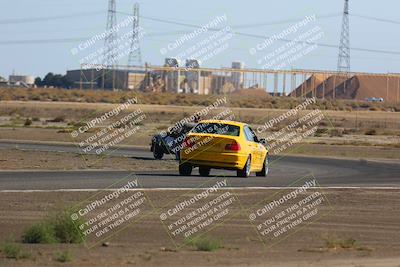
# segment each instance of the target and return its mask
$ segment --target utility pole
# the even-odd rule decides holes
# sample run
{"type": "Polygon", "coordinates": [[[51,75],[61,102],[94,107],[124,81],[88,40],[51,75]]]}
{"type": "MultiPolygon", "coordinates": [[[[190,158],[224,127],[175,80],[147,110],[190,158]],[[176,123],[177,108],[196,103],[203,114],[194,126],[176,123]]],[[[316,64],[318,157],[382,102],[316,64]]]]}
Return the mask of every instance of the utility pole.
{"type": "MultiPolygon", "coordinates": [[[[350,37],[349,14],[349,0],[345,0],[344,5],[343,15],[342,22],[341,35],[339,49],[338,63],[337,70],[339,74],[344,76],[345,78],[343,90],[344,94],[346,91],[347,83],[348,77],[349,79],[350,67],[350,37]]],[[[336,90],[336,88],[333,89],[336,90]]]]}
{"type": "Polygon", "coordinates": [[[344,73],[347,74],[350,72],[350,37],[349,16],[349,0],[345,0],[344,7],[342,22],[341,36],[340,40],[339,51],[338,64],[337,68],[338,72],[344,73]]]}
{"type": "MultiPolygon", "coordinates": [[[[117,57],[115,47],[117,47],[116,43],[117,37],[117,33],[114,28],[116,25],[116,0],[109,0],[108,5],[108,14],[107,19],[106,30],[105,47],[103,61],[103,68],[107,69],[111,69],[112,73],[112,84],[113,90],[115,89],[114,78],[114,70],[117,63],[116,61],[117,57]]],[[[103,75],[103,88],[104,86],[104,80],[107,76],[107,72],[106,75],[103,75]]]]}
{"type": "Polygon", "coordinates": [[[128,66],[135,66],[137,67],[142,66],[142,61],[140,48],[139,37],[139,30],[140,32],[139,23],[139,4],[135,2],[133,9],[133,26],[131,40],[131,44],[129,54],[128,62],[128,66]]]}

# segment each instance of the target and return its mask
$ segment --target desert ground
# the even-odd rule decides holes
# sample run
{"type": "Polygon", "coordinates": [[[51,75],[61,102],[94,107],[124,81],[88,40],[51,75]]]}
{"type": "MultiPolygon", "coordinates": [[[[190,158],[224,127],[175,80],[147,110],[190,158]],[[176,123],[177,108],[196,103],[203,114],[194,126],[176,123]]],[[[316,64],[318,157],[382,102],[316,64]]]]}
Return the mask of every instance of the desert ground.
{"type": "MultiPolygon", "coordinates": [[[[115,108],[119,104],[101,103],[1,101],[0,110],[0,178],[2,182],[0,194],[0,266],[235,266],[388,266],[399,267],[400,257],[399,192],[397,177],[385,177],[397,175],[400,156],[400,113],[385,110],[323,110],[324,118],[318,125],[321,130],[298,143],[277,157],[289,159],[271,167],[271,175],[264,180],[253,177],[245,181],[228,177],[236,186],[219,191],[232,193],[239,204],[231,207],[228,218],[212,224],[202,235],[218,242],[218,247],[207,252],[183,238],[174,239],[160,218],[160,214],[180,199],[202,189],[190,189],[199,187],[206,180],[196,175],[189,177],[176,177],[177,163],[171,154],[156,162],[148,150],[151,137],[200,108],[192,106],[137,105],[147,116],[138,133],[124,140],[109,153],[102,155],[83,153],[77,148],[80,140],[71,138],[71,133],[89,119],[115,108]],[[115,171],[140,173],[151,187],[140,189],[153,204],[142,209],[144,216],[108,238],[95,243],[87,241],[79,244],[29,244],[22,242],[25,230],[57,212],[86,202],[115,181],[109,178],[115,171]],[[251,209],[291,188],[290,182],[301,173],[314,172],[323,185],[309,190],[323,193],[325,203],[317,208],[319,216],[290,230],[287,236],[270,240],[262,238],[249,218],[251,209]],[[10,244],[16,246],[23,257],[12,258],[4,249],[10,244]],[[375,178],[381,165],[385,172],[375,178]],[[38,189],[28,188],[34,182],[38,189]],[[73,177],[69,181],[61,177],[73,177]],[[169,188],[160,188],[167,183],[169,188]]],[[[238,120],[247,121],[255,128],[288,109],[231,108],[238,120]]],[[[81,140],[89,138],[93,131],[80,135],[81,140]]],[[[102,130],[103,124],[92,131],[102,130]]],[[[301,111],[299,117],[308,112],[301,111]]],[[[290,208],[289,203],[281,207],[290,208]]]]}
{"type": "MultiPolygon", "coordinates": [[[[244,212],[236,207],[231,211],[234,216],[212,229],[207,235],[221,239],[222,244],[220,249],[211,252],[199,251],[193,247],[184,245],[177,248],[164,229],[159,218],[160,206],[189,192],[186,191],[165,191],[153,190],[146,193],[155,205],[148,216],[134,223],[108,240],[108,246],[97,245],[89,249],[82,244],[59,245],[55,244],[23,244],[22,248],[32,255],[27,259],[13,260],[1,256],[1,266],[175,266],[338,266],[389,266],[398,267],[400,260],[400,231],[398,210],[400,206],[398,195],[400,190],[356,189],[324,189],[324,194],[331,204],[321,207],[321,218],[306,225],[285,239],[278,242],[263,244],[250,224],[244,212]],[[61,263],[54,259],[57,252],[68,250],[72,257],[70,262],[61,263]],[[344,240],[354,240],[349,244],[345,244],[344,240]]],[[[46,216],[49,212],[78,203],[96,192],[27,192],[23,193],[3,192],[0,195],[1,202],[0,223],[0,239],[4,240],[12,236],[18,242],[25,228],[46,216]]],[[[245,207],[272,195],[278,191],[271,189],[254,190],[239,189],[232,191],[245,207]]]]}

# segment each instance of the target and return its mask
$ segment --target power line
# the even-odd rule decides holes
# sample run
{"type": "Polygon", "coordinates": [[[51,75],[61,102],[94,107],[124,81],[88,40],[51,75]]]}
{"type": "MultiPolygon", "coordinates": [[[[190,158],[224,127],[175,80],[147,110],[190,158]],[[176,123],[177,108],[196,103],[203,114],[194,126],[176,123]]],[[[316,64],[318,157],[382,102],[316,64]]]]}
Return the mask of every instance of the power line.
{"type": "MultiPolygon", "coordinates": [[[[231,27],[236,28],[248,28],[262,26],[263,26],[286,24],[300,21],[305,18],[303,17],[299,18],[296,18],[284,20],[266,22],[253,24],[246,24],[234,25],[231,27]]],[[[200,29],[200,26],[182,22],[178,22],[170,20],[151,17],[147,17],[141,16],[142,18],[160,22],[164,22],[173,23],[177,25],[189,27],[199,27],[200,29]]],[[[341,13],[334,13],[330,14],[322,15],[317,15],[316,18],[319,19],[337,17],[341,15],[341,13]]],[[[131,16],[131,14],[124,12],[118,11],[116,12],[125,15],[131,16]]]]}
{"type": "MultiPolygon", "coordinates": [[[[199,26],[187,23],[172,21],[173,20],[160,19],[152,17],[142,16],[139,17],[144,19],[161,22],[166,23],[183,26],[188,27],[202,28],[199,26]]],[[[123,15],[132,16],[131,14],[125,12],[117,11],[115,12],[123,15]]]]}
{"type": "MultiPolygon", "coordinates": [[[[44,17],[19,18],[13,19],[4,19],[0,20],[0,24],[15,24],[35,22],[64,19],[80,17],[103,14],[107,11],[103,10],[98,10],[100,11],[87,12],[70,14],[64,15],[44,17]]],[[[274,21],[259,23],[234,25],[233,28],[249,28],[254,27],[275,25],[284,24],[295,22],[300,20],[303,18],[295,18],[291,19],[274,21]]],[[[400,21],[398,21],[382,18],[370,16],[359,14],[349,14],[350,16],[355,17],[382,22],[390,23],[395,24],[400,24],[400,21]]],[[[331,13],[333,14],[317,15],[317,19],[329,18],[341,16],[341,13],[331,13]]],[[[124,12],[119,11],[116,13],[127,15],[131,15],[131,14],[124,12]]],[[[187,26],[192,25],[185,23],[178,23],[182,26],[187,26]]],[[[152,20],[156,20],[156,18],[151,18],[152,20]]]]}
{"type": "Polygon", "coordinates": [[[382,22],[396,24],[400,25],[400,21],[391,20],[382,18],[375,17],[363,15],[355,14],[350,14],[350,16],[355,17],[362,18],[364,19],[377,21],[382,22]]]}
{"type": "MultiPolygon", "coordinates": [[[[394,55],[400,55],[400,51],[390,51],[386,50],[372,49],[356,47],[350,47],[350,50],[363,52],[376,53],[394,55]]],[[[201,26],[196,25],[192,24],[177,22],[169,20],[162,19],[144,16],[141,16],[141,18],[154,21],[171,24],[189,27],[194,28],[201,28],[201,26]]],[[[292,42],[305,44],[312,45],[317,45],[322,47],[333,48],[337,49],[340,47],[337,45],[323,43],[307,42],[306,42],[290,40],[291,39],[278,38],[277,40],[284,42],[292,42]]],[[[233,33],[237,35],[255,38],[260,39],[266,39],[270,37],[268,36],[264,36],[255,34],[239,32],[235,31],[231,31],[231,33],[233,33]]],[[[210,31],[219,31],[222,29],[214,28],[209,28],[210,31]]],[[[116,12],[118,13],[122,13],[123,15],[123,12],[116,12]]]]}
{"type": "Polygon", "coordinates": [[[83,17],[93,15],[104,14],[104,9],[103,11],[99,11],[89,12],[79,13],[64,15],[55,16],[43,17],[20,18],[14,19],[4,19],[0,20],[0,24],[13,24],[28,23],[45,21],[72,18],[83,17]]]}
{"type": "MultiPolygon", "coordinates": [[[[56,43],[70,43],[86,41],[92,37],[77,37],[75,38],[60,38],[44,39],[16,40],[12,40],[0,41],[0,45],[4,45],[15,44],[17,45],[22,44],[35,44],[56,43]]],[[[186,33],[188,31],[172,31],[170,32],[164,32],[148,33],[142,38],[157,36],[175,35],[182,34],[186,33]]]]}
{"type": "MultiPolygon", "coordinates": [[[[14,40],[0,41],[0,45],[15,44],[30,44],[53,43],[70,43],[79,41],[83,41],[88,39],[91,37],[80,37],[76,38],[47,39],[25,40],[14,40]]],[[[200,26],[192,24],[179,22],[175,21],[162,19],[151,17],[143,16],[139,16],[143,19],[164,23],[188,27],[193,28],[201,28],[200,26]]],[[[350,50],[363,52],[392,55],[400,55],[400,52],[396,51],[381,50],[377,49],[372,49],[356,47],[351,47],[350,50]]],[[[232,31],[232,33],[237,35],[259,39],[265,39],[269,37],[255,34],[232,31]]],[[[173,35],[184,34],[188,32],[182,31],[171,31],[173,32],[147,34],[144,36],[173,35]]],[[[337,49],[340,46],[329,44],[323,43],[319,43],[303,42],[311,45],[315,44],[322,47],[333,48],[337,49]]],[[[372,17],[362,16],[366,18],[383,21],[393,23],[398,23],[395,21],[389,20],[376,18],[372,17]]],[[[46,20],[54,18],[66,18],[74,15],[66,15],[64,16],[55,17],[37,18],[33,19],[39,19],[46,20]]],[[[116,11],[116,13],[132,16],[133,15],[125,12],[116,11]]],[[[288,42],[293,42],[293,40],[285,39],[278,39],[279,41],[288,42]]],[[[209,31],[219,31],[222,29],[214,28],[210,28],[209,31]]],[[[321,15],[325,17],[333,16],[333,14],[329,15],[321,15]]],[[[80,16],[84,14],[82,13],[78,14],[75,14],[75,16],[80,16]]],[[[5,22],[4,20],[0,20],[0,24],[5,22]]],[[[355,15],[351,15],[360,17],[363,15],[355,15]]],[[[98,13],[99,12],[94,12],[90,14],[98,13]]],[[[281,23],[285,23],[282,20],[281,23]]],[[[270,22],[273,23],[278,23],[276,22],[270,22]]]]}
{"type": "MultiPolygon", "coordinates": [[[[85,41],[91,37],[78,37],[76,38],[71,38],[51,39],[47,39],[25,40],[18,40],[0,41],[0,45],[17,44],[32,44],[55,43],[72,43],[76,42],[85,41]]],[[[400,52],[395,51],[391,51],[372,49],[353,47],[352,50],[364,52],[378,53],[392,55],[400,55],[400,52]]],[[[168,34],[174,35],[179,34],[186,33],[188,32],[172,32],[170,33],[165,33],[161,34],[159,33],[151,34],[147,34],[143,37],[149,36],[169,35],[168,34]]],[[[241,34],[249,37],[260,38],[264,39],[267,37],[258,35],[250,34],[241,34]]],[[[329,48],[338,48],[338,46],[329,44],[318,44],[318,45],[329,48]]],[[[309,42],[306,44],[314,44],[309,42]]]]}
{"type": "Polygon", "coordinates": [[[54,43],[71,43],[75,42],[84,41],[88,39],[90,37],[80,37],[76,38],[70,38],[50,39],[45,39],[25,40],[14,40],[0,41],[0,45],[17,44],[35,44],[54,43]]]}
{"type": "MultiPolygon", "coordinates": [[[[264,26],[268,26],[275,25],[286,24],[300,21],[305,18],[304,17],[300,18],[290,19],[285,20],[275,21],[261,23],[237,25],[231,26],[236,29],[245,28],[250,28],[264,26]]],[[[316,19],[330,18],[334,17],[338,17],[342,14],[340,13],[332,13],[334,14],[318,15],[317,14],[316,19]]]]}

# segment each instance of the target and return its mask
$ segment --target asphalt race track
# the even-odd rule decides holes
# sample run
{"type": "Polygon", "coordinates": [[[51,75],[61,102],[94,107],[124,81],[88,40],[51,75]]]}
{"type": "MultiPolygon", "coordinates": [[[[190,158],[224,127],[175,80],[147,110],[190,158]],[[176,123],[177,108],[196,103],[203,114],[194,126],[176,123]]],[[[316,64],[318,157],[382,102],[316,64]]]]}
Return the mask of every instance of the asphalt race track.
{"type": "MultiPolygon", "coordinates": [[[[231,187],[283,187],[287,186],[297,179],[306,175],[313,175],[322,187],[400,187],[400,164],[378,162],[362,160],[350,160],[322,158],[286,156],[281,158],[275,157],[271,158],[270,172],[267,178],[253,176],[249,178],[237,178],[235,171],[211,170],[211,177],[215,176],[226,177],[231,187]]],[[[146,188],[197,188],[209,178],[199,176],[196,168],[191,176],[179,176],[177,171],[140,171],[134,172],[114,170],[50,171],[0,171],[0,190],[44,190],[67,189],[102,189],[108,187],[114,182],[130,174],[136,175],[141,185],[146,188]]],[[[32,150],[66,152],[75,152],[79,151],[74,145],[50,144],[16,143],[0,141],[0,149],[17,147],[24,150],[32,150]]],[[[141,148],[120,148],[112,153],[116,155],[150,160],[157,164],[157,160],[153,159],[151,151],[141,148]]],[[[171,156],[164,160],[173,160],[171,156]]]]}

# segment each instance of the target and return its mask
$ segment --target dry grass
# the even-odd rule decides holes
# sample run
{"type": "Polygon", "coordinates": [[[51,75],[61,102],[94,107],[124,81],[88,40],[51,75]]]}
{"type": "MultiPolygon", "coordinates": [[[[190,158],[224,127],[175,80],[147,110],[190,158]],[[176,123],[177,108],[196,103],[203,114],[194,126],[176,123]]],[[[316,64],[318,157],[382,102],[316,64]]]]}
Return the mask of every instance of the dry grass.
{"type": "MultiPolygon", "coordinates": [[[[109,111],[117,106],[117,104],[101,103],[49,102],[3,101],[0,107],[0,116],[10,117],[11,121],[7,124],[23,124],[28,117],[33,121],[33,125],[37,124],[39,118],[44,118],[48,125],[62,117],[67,122],[74,124],[90,119],[109,111]]],[[[328,110],[323,111],[325,118],[321,121],[319,126],[341,128],[348,132],[352,129],[362,132],[367,129],[383,129],[388,130],[393,129],[400,130],[400,112],[370,111],[353,111],[353,112],[328,110]]],[[[153,105],[133,105],[130,110],[139,108],[143,110],[147,117],[146,122],[160,123],[169,125],[204,108],[200,106],[153,105]]],[[[235,120],[243,121],[252,124],[261,124],[265,123],[271,119],[282,114],[288,110],[282,109],[246,108],[232,107],[231,110],[235,116],[235,120]]],[[[211,117],[227,108],[222,105],[219,110],[213,110],[208,117],[211,117]]],[[[299,112],[298,117],[303,116],[311,111],[303,110],[299,112]]]]}
{"type": "MultiPolygon", "coordinates": [[[[73,256],[72,263],[63,263],[67,266],[226,266],[237,266],[245,263],[251,266],[265,266],[266,262],[272,266],[344,266],[350,261],[355,266],[398,266],[399,252],[400,214],[394,210],[400,205],[399,190],[355,189],[325,189],[324,193],[332,205],[329,209],[334,211],[298,231],[294,229],[290,237],[282,239],[269,250],[264,247],[240,204],[235,206],[231,212],[240,212],[206,234],[215,238],[223,238],[223,247],[213,252],[198,251],[190,247],[183,247],[173,251],[174,245],[159,220],[159,210],[175,205],[182,196],[195,194],[189,190],[151,190],[145,193],[154,205],[154,209],[148,205],[145,212],[149,216],[143,216],[140,221],[133,222],[125,229],[107,241],[111,243],[108,247],[96,246],[89,250],[79,245],[64,244],[54,245],[23,244],[21,247],[32,251],[36,260],[18,260],[0,258],[1,266],[62,266],[54,260],[54,252],[68,250],[73,256]],[[357,241],[352,249],[328,249],[321,237],[325,235],[334,236],[341,240],[352,238],[357,241]],[[299,248],[314,248],[318,253],[311,253],[299,248]],[[365,260],[374,260],[376,264],[361,262],[365,260]],[[343,260],[340,262],[334,262],[330,260],[343,260]],[[393,261],[385,263],[384,259],[393,261]],[[316,249],[324,248],[323,252],[316,249]],[[375,261],[382,258],[380,262],[375,261]]],[[[29,192],[24,193],[0,193],[0,204],[3,218],[0,229],[0,240],[12,233],[18,235],[33,222],[41,220],[47,213],[58,209],[60,204],[73,205],[94,195],[95,192],[29,192]]],[[[274,196],[279,191],[275,189],[252,190],[238,190],[234,192],[246,209],[261,201],[274,196]]],[[[331,240],[333,245],[350,246],[352,242],[346,242],[331,240]]],[[[321,212],[329,211],[327,207],[321,207],[321,212]]]]}
{"type": "MultiPolygon", "coordinates": [[[[186,106],[205,106],[210,104],[219,97],[218,95],[206,96],[186,94],[162,93],[146,93],[131,91],[120,91],[118,92],[98,90],[66,90],[60,89],[38,88],[24,89],[26,88],[0,88],[0,100],[43,101],[53,101],[57,102],[61,101],[95,103],[121,103],[134,96],[137,96],[143,104],[173,105],[186,106]]],[[[260,108],[283,109],[289,109],[294,107],[303,101],[297,98],[281,97],[273,97],[268,95],[262,96],[258,94],[242,94],[232,94],[228,95],[231,107],[260,108]]],[[[359,102],[348,100],[319,100],[309,108],[318,108],[322,110],[341,110],[345,111],[358,110],[365,110],[400,111],[400,104],[359,102]]]]}

